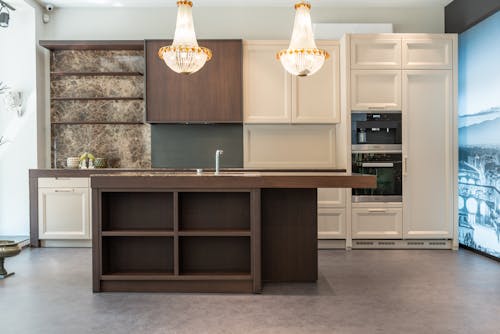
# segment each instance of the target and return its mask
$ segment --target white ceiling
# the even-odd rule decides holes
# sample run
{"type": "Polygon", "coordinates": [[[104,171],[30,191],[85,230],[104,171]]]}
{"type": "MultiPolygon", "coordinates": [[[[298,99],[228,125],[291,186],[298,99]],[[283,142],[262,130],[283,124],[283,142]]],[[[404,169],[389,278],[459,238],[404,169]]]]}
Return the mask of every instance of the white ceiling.
{"type": "MultiPolygon", "coordinates": [[[[411,7],[434,6],[445,6],[453,0],[309,0],[314,7],[352,7],[356,6],[371,7],[411,7]]],[[[57,7],[167,7],[176,6],[176,0],[37,0],[43,4],[51,3],[57,7]]],[[[195,7],[220,6],[228,6],[235,7],[239,6],[272,7],[282,7],[291,6],[299,0],[192,0],[195,7]]]]}

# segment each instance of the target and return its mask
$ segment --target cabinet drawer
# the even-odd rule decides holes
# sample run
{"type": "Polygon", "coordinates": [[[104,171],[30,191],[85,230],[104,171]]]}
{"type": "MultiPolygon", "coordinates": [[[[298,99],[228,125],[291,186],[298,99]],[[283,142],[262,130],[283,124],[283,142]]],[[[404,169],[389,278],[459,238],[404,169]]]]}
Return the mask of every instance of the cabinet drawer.
{"type": "Polygon", "coordinates": [[[340,188],[318,188],[318,208],[339,207],[345,207],[346,201],[346,189],[340,188]]]}
{"type": "Polygon", "coordinates": [[[351,73],[351,110],[401,110],[401,94],[402,76],[400,70],[353,70],[351,73]]]}
{"type": "Polygon", "coordinates": [[[401,39],[398,37],[392,37],[386,36],[382,37],[368,36],[357,36],[351,38],[351,69],[401,69],[401,39]]]}
{"type": "Polygon", "coordinates": [[[411,39],[403,40],[403,69],[452,69],[452,62],[453,44],[451,39],[442,37],[443,38],[421,39],[411,39]]]}
{"type": "Polygon", "coordinates": [[[318,210],[318,239],[345,239],[346,235],[346,222],[345,209],[328,209],[322,208],[318,210]]]}
{"type": "Polygon", "coordinates": [[[402,208],[388,208],[374,207],[372,208],[352,208],[352,235],[353,239],[402,239],[402,208]]]}
{"type": "Polygon", "coordinates": [[[76,178],[70,178],[57,177],[53,178],[38,178],[38,187],[41,188],[88,188],[90,185],[90,179],[82,177],[76,178]]]}

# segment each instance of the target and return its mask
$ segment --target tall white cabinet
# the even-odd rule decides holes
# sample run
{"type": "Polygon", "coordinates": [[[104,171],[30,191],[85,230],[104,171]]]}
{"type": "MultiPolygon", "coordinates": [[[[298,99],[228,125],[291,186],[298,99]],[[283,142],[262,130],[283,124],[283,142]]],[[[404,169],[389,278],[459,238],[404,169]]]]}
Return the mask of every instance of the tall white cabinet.
{"type": "Polygon", "coordinates": [[[403,203],[352,203],[351,218],[353,247],[386,248],[391,246],[413,248],[454,248],[458,247],[455,211],[457,160],[456,112],[457,88],[457,36],[452,34],[382,34],[378,35],[351,35],[346,37],[348,48],[346,52],[350,61],[349,70],[349,111],[402,111],[403,203]]]}
{"type": "Polygon", "coordinates": [[[451,70],[403,70],[403,111],[404,123],[403,150],[404,167],[403,176],[403,184],[404,238],[440,238],[451,239],[453,235],[453,207],[452,203],[453,157],[452,129],[453,101],[453,79],[451,70]]]}

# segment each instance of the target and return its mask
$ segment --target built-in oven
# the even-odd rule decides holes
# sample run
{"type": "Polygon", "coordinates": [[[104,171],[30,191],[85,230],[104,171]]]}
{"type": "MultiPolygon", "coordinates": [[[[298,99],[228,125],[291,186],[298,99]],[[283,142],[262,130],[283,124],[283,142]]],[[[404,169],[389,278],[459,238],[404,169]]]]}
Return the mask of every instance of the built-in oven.
{"type": "Polygon", "coordinates": [[[379,113],[354,111],[351,115],[351,120],[352,124],[351,129],[352,150],[357,151],[378,149],[382,149],[382,144],[384,150],[401,150],[402,136],[402,125],[401,112],[387,112],[379,113]]]}
{"type": "Polygon", "coordinates": [[[402,156],[401,152],[391,152],[389,149],[385,152],[359,151],[353,151],[352,158],[352,173],[376,175],[377,179],[377,187],[374,189],[352,189],[352,202],[402,202],[402,156]]]}

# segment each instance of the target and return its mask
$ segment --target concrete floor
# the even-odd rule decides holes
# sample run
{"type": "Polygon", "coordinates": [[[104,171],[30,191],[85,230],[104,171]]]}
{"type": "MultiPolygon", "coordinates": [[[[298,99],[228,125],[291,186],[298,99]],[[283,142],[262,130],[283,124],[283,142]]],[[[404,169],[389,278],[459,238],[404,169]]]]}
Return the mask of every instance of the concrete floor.
{"type": "Polygon", "coordinates": [[[24,251],[17,257],[6,260],[8,270],[17,271],[16,275],[0,282],[0,333],[5,334],[41,333],[45,334],[72,333],[285,333],[486,333],[500,333],[500,263],[465,251],[426,251],[356,250],[351,252],[339,251],[320,251],[320,278],[317,284],[290,284],[266,285],[262,295],[163,294],[119,293],[92,294],[91,289],[91,249],[34,249],[24,251]]]}

